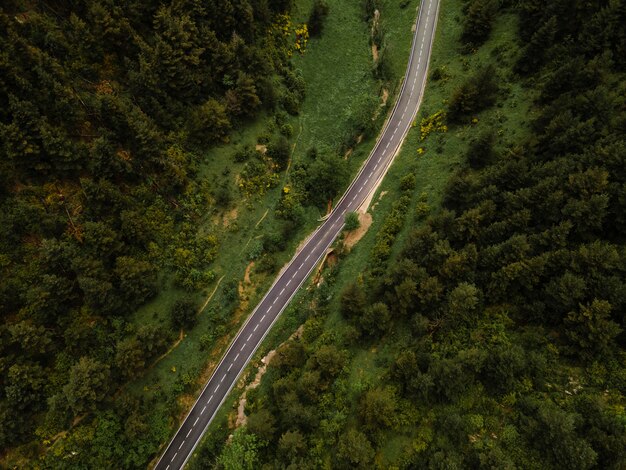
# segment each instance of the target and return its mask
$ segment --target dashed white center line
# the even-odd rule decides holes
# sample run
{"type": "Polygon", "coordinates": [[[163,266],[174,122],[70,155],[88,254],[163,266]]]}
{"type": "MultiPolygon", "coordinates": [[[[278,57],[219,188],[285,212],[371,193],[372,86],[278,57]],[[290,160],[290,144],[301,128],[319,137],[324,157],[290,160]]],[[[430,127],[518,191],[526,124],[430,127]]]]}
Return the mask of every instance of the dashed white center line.
{"type": "Polygon", "coordinates": [[[195,427],[195,426],[197,423],[199,419],[199,417],[197,417],[194,423],[193,427],[195,427]]]}
{"type": "Polygon", "coordinates": [[[263,321],[265,319],[266,315],[263,315],[260,321],[263,321]]]}
{"type": "MultiPolygon", "coordinates": [[[[243,351],[244,347],[245,349],[246,344],[244,343],[240,349],[240,352],[243,351]]],[[[249,338],[253,335],[251,334],[248,339],[249,341],[249,338]]]]}
{"type": "Polygon", "coordinates": [[[255,332],[258,328],[259,325],[258,324],[256,325],[255,326],[253,330],[255,332]]]}
{"type": "Polygon", "coordinates": [[[286,286],[289,286],[291,282],[291,278],[287,283],[286,286]]]}
{"type": "Polygon", "coordinates": [[[302,269],[303,265],[304,267],[304,262],[302,263],[301,264],[298,269],[298,270],[302,269]]]}
{"type": "Polygon", "coordinates": [[[179,451],[181,449],[184,444],[185,441],[183,439],[183,441],[179,447],[179,451]]]}
{"type": "Polygon", "coordinates": [[[381,157],[379,157],[377,161],[378,162],[380,162],[381,161],[381,157]]]}
{"type": "Polygon", "coordinates": [[[209,404],[213,397],[213,396],[212,394],[207,402],[207,406],[209,404]]]}
{"type": "Polygon", "coordinates": [[[378,164],[377,162],[374,168],[374,172],[378,167],[378,164]]]}
{"type": "Polygon", "coordinates": [[[305,258],[305,262],[306,260],[307,262],[310,257],[310,254],[306,256],[308,257],[305,258]]]}
{"type": "Polygon", "coordinates": [[[170,467],[170,465],[167,465],[166,470],[168,470],[170,467]]]}
{"type": "Polygon", "coordinates": [[[214,391],[214,393],[216,393],[220,386],[220,384],[218,384],[214,391]]]}
{"type": "Polygon", "coordinates": [[[233,361],[233,362],[237,360],[240,354],[238,352],[236,356],[233,361]]]}
{"type": "Polygon", "coordinates": [[[233,363],[231,363],[228,368],[227,371],[228,373],[230,371],[233,365],[233,363]]]}
{"type": "Polygon", "coordinates": [[[203,414],[206,409],[206,404],[201,411],[201,416],[203,414]]]}
{"type": "Polygon", "coordinates": [[[285,289],[284,287],[280,292],[279,296],[280,295],[282,295],[284,293],[285,289]]]}
{"type": "Polygon", "coordinates": [[[186,438],[188,438],[192,431],[192,429],[190,429],[187,434],[186,438]]]}
{"type": "Polygon", "coordinates": [[[177,453],[175,453],[171,460],[171,462],[173,462],[177,455],[177,453]]]}
{"type": "Polygon", "coordinates": [[[226,376],[226,374],[225,374],[220,381],[220,383],[222,383],[226,376]]]}
{"type": "Polygon", "coordinates": [[[273,306],[270,306],[267,311],[268,314],[271,310],[273,306]]]}

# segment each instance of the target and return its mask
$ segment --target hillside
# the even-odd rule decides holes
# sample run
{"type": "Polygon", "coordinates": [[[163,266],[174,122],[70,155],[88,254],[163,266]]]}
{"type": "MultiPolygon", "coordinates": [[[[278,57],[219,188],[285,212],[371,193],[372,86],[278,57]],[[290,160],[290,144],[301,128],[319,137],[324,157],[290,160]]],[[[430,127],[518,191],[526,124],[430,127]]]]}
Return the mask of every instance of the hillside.
{"type": "Polygon", "coordinates": [[[626,465],[625,362],[626,255],[624,233],[626,175],[625,92],[626,37],[623,30],[626,8],[623,2],[502,2],[471,0],[461,4],[443,0],[430,77],[420,117],[370,211],[374,221],[365,238],[349,253],[338,241],[339,263],[325,268],[318,286],[301,295],[287,315],[305,322],[300,336],[286,340],[276,353],[259,387],[246,395],[247,426],[209,434],[196,467],[242,468],[622,468],[626,465]]]}

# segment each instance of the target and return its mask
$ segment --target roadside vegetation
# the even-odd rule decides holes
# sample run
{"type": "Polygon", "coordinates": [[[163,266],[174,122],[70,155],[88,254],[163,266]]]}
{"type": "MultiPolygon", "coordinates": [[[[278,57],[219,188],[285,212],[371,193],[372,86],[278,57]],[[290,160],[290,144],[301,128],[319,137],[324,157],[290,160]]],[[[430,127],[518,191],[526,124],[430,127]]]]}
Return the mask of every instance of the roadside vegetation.
{"type": "Polygon", "coordinates": [[[259,387],[247,394],[248,425],[234,430],[228,418],[234,399],[225,405],[193,464],[198,468],[321,468],[623,468],[626,463],[624,308],[626,285],[623,227],[624,199],[624,70],[626,43],[620,28],[626,11],[617,4],[554,2],[539,6],[534,2],[490,2],[471,0],[461,5],[443,0],[424,105],[400,153],[369,209],[374,219],[369,232],[348,255],[337,242],[338,263],[325,268],[312,287],[298,296],[277,325],[260,356],[272,345],[280,345],[259,387]],[[286,340],[300,322],[305,326],[299,338],[286,340]]]}

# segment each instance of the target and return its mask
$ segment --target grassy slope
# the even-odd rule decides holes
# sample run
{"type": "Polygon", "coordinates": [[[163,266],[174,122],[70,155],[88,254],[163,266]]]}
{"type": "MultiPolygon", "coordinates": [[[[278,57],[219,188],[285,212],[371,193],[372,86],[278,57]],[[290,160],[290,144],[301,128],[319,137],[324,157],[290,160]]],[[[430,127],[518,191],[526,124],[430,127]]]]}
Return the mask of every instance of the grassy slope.
{"type": "MultiPolygon", "coordinates": [[[[503,147],[507,145],[503,137],[506,128],[506,135],[513,137],[518,132],[525,132],[524,124],[529,118],[531,98],[525,95],[526,91],[516,84],[505,84],[503,93],[502,106],[485,111],[478,116],[478,122],[473,125],[454,128],[446,134],[434,133],[421,142],[419,125],[411,130],[399,154],[379,190],[387,193],[373,211],[374,222],[368,233],[349,256],[343,262],[334,287],[336,307],[338,294],[346,283],[354,279],[364,270],[375,242],[375,237],[393,200],[399,196],[398,180],[407,173],[415,172],[417,182],[412,207],[420,196],[425,196],[432,212],[440,210],[443,192],[448,179],[454,170],[463,164],[463,155],[470,139],[488,128],[496,128],[500,137],[498,144],[503,147]],[[420,146],[426,150],[422,156],[418,156],[417,150],[420,146]]],[[[436,38],[430,64],[430,71],[443,66],[449,78],[439,82],[429,81],[417,121],[446,107],[446,99],[478,63],[493,62],[497,64],[510,59],[516,52],[514,41],[516,26],[514,17],[505,15],[495,24],[491,39],[475,55],[463,56],[458,51],[458,39],[461,29],[458,21],[461,5],[448,0],[442,0],[436,38]]],[[[345,380],[349,395],[357,396],[367,385],[380,385],[383,368],[377,366],[396,356],[408,338],[400,333],[396,333],[391,337],[384,339],[376,349],[355,348],[349,370],[349,376],[345,380]]],[[[382,468],[393,466],[403,447],[413,443],[409,437],[390,433],[383,451],[377,458],[382,468]]],[[[402,246],[402,241],[413,227],[419,226],[420,222],[413,211],[408,214],[404,227],[396,239],[395,252],[402,246]]],[[[345,325],[336,308],[332,308],[333,313],[327,320],[326,331],[336,331],[345,325]]]]}

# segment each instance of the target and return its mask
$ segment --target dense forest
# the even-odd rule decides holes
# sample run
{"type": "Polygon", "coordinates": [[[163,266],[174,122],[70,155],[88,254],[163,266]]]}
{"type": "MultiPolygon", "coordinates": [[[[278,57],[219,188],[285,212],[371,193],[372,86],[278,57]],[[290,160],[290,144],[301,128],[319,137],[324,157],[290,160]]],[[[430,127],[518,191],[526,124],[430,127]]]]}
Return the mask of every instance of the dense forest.
{"type": "MultiPolygon", "coordinates": [[[[8,0],[0,8],[0,332],[0,449],[21,445],[21,456],[42,459],[43,467],[109,467],[114,459],[118,468],[144,466],[168,437],[162,422],[148,422],[151,404],[125,395],[120,387],[154,361],[173,341],[174,331],[194,315],[194,303],[180,302],[174,306],[172,326],[135,325],[128,316],[157,293],[160,272],[172,272],[177,286],[193,293],[213,280],[209,265],[220,245],[214,235],[196,232],[196,223],[210,206],[226,203],[230,197],[219,182],[193,179],[204,148],[228,140],[229,133],[260,113],[296,114],[304,95],[304,84],[291,67],[289,57],[305,46],[306,30],[296,37],[288,15],[290,0],[61,1],[49,0],[38,2],[8,0]],[[41,456],[42,445],[50,445],[81,422],[66,446],[55,446],[41,456]],[[115,407],[101,407],[115,395],[115,407]],[[84,418],[98,409],[99,419],[84,418]]],[[[268,156],[277,168],[284,164],[284,144],[268,156]]],[[[316,34],[321,32],[323,11],[317,13],[316,34]]]]}
{"type": "MultiPolygon", "coordinates": [[[[459,23],[458,54],[474,55],[490,37],[492,26],[504,15],[515,16],[517,27],[513,58],[494,48],[488,60],[471,68],[447,98],[445,113],[437,115],[438,126],[453,133],[480,121],[483,112],[499,106],[515,83],[535,97],[523,131],[498,134],[495,130],[472,136],[461,166],[448,182],[442,205],[429,216],[424,200],[414,205],[415,175],[408,175],[398,183],[401,197],[395,201],[375,239],[367,269],[345,286],[333,285],[342,265],[326,271],[324,282],[302,307],[308,316],[301,336],[287,341],[277,352],[260,387],[247,396],[248,422],[225,443],[230,430],[206,443],[199,456],[199,468],[388,468],[533,468],[620,469],[626,467],[626,238],[626,1],[585,0],[465,0],[459,23]],[[369,353],[377,377],[360,383],[352,365],[356,357],[369,353]],[[394,242],[406,219],[414,221],[411,233],[398,246],[394,242]],[[325,324],[337,309],[343,321],[325,324]]],[[[447,80],[445,69],[431,72],[431,82],[447,80]]],[[[436,125],[423,120],[425,130],[436,125]]]]}

